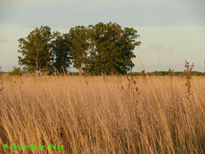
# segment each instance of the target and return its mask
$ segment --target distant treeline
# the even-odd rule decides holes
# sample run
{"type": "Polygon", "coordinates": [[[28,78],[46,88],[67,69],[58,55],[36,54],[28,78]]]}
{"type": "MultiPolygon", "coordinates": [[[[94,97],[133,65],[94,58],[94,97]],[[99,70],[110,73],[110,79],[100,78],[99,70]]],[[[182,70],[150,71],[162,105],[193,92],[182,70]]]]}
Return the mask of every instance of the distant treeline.
{"type": "Polygon", "coordinates": [[[73,27],[66,33],[62,34],[58,32],[52,32],[50,27],[46,26],[41,26],[40,28],[36,28],[25,38],[19,38],[19,49],[18,51],[20,55],[18,58],[19,64],[23,66],[24,72],[30,73],[43,74],[66,74],[70,72],[68,68],[75,68],[78,70],[78,74],[98,75],[125,74],[133,68],[134,64],[131,59],[135,57],[133,52],[134,48],[142,42],[137,41],[138,35],[135,29],[126,27],[122,28],[119,24],[110,22],[106,24],[101,22],[95,25],[83,26],[79,26],[73,27]]]}
{"type": "MultiPolygon", "coordinates": [[[[155,71],[153,72],[149,72],[145,73],[141,72],[130,72],[126,74],[121,74],[119,75],[135,76],[146,76],[144,75],[153,76],[170,76],[170,72],[168,71],[155,71]]],[[[0,73],[4,74],[15,75],[20,75],[27,74],[27,72],[25,72],[19,68],[15,67],[14,66],[13,71],[9,72],[0,72],[0,73]]],[[[193,76],[205,76],[205,73],[196,71],[192,71],[191,74],[193,76]]],[[[172,76],[184,76],[185,74],[185,72],[174,72],[173,71],[172,76]]],[[[79,75],[79,73],[77,72],[70,72],[68,73],[67,74],[67,75],[71,75],[76,76],[74,75],[79,75]]],[[[82,75],[88,75],[90,74],[82,73],[82,75]]]]}
{"type": "MultiPolygon", "coordinates": [[[[152,72],[147,72],[146,75],[151,76],[166,76],[170,75],[170,72],[168,71],[156,71],[152,72]]],[[[130,72],[126,75],[133,76],[141,76],[145,75],[144,73],[140,72],[130,72]]],[[[205,76],[205,73],[196,71],[192,71],[191,74],[193,76],[205,76]]],[[[176,76],[183,76],[184,74],[184,72],[173,72],[173,74],[171,75],[176,76]]]]}

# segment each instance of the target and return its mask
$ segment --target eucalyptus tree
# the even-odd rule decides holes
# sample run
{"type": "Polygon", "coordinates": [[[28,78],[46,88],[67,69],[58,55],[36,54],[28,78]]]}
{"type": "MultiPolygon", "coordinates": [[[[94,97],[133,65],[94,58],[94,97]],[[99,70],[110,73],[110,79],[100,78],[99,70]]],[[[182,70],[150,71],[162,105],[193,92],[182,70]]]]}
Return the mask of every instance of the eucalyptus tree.
{"type": "Polygon", "coordinates": [[[45,72],[47,73],[51,56],[51,46],[53,38],[53,34],[51,31],[50,27],[46,26],[41,26],[40,28],[36,28],[25,38],[21,38],[17,41],[19,41],[19,48],[18,52],[22,55],[18,56],[19,64],[24,66],[24,69],[27,71],[32,72],[36,72],[37,76],[40,72],[45,72]]]}
{"type": "Polygon", "coordinates": [[[71,42],[68,35],[66,34],[55,33],[55,38],[52,42],[52,54],[51,58],[53,66],[57,69],[59,73],[67,73],[68,70],[72,64],[73,55],[71,51],[71,42]]]}
{"type": "Polygon", "coordinates": [[[125,74],[128,72],[127,71],[131,70],[134,65],[134,64],[131,59],[135,57],[135,56],[133,52],[135,47],[135,46],[140,45],[140,42],[136,40],[139,36],[137,33],[137,31],[132,28],[127,28],[122,29],[121,26],[115,23],[110,23],[112,22],[105,24],[100,22],[94,26],[93,38],[95,39],[96,47],[96,51],[95,64],[92,69],[93,69],[98,75],[100,71],[101,74],[125,74]]]}
{"type": "Polygon", "coordinates": [[[87,56],[87,51],[89,46],[88,37],[88,32],[86,27],[84,26],[77,26],[75,27],[70,29],[70,30],[68,34],[69,39],[71,43],[71,51],[73,55],[73,66],[78,69],[79,75],[83,74],[82,73],[83,67],[85,67],[87,56]]]}
{"type": "Polygon", "coordinates": [[[140,45],[140,42],[136,40],[139,36],[135,29],[126,27],[122,28],[119,24],[110,22],[106,24],[100,22],[95,25],[91,25],[87,27],[83,26],[78,26],[71,28],[67,34],[61,34],[58,32],[51,32],[50,27],[46,26],[42,26],[34,30],[25,38],[19,38],[19,48],[18,52],[22,54],[18,57],[20,65],[23,65],[25,70],[38,73],[41,72],[51,72],[56,70],[60,73],[65,73],[71,65],[78,69],[79,75],[83,72],[87,74],[92,74],[96,75],[105,74],[109,75],[112,74],[125,74],[133,68],[134,64],[132,60],[135,56],[133,51],[134,51],[135,46],[140,45]]]}

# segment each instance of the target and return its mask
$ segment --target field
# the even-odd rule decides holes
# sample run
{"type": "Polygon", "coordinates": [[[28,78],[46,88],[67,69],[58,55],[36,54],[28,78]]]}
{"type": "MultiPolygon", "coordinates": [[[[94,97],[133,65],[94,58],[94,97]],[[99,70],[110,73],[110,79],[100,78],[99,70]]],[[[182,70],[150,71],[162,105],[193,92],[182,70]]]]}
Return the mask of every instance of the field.
{"type": "Polygon", "coordinates": [[[168,77],[150,77],[146,78],[140,77],[128,77],[124,76],[104,77],[56,76],[44,77],[31,77],[21,76],[17,77],[3,76],[1,86],[4,89],[0,91],[0,153],[36,153],[65,153],[86,154],[131,153],[129,154],[138,153],[150,154],[159,153],[176,153],[180,154],[184,153],[197,153],[201,154],[205,153],[205,77],[193,77],[191,81],[191,91],[189,95],[185,84],[187,79],[184,77],[173,77],[172,81],[168,77]],[[34,145],[64,145],[63,149],[53,149],[54,147],[39,149],[31,149],[36,147],[34,145]],[[9,149],[10,145],[22,145],[17,149],[9,149]],[[3,148],[3,144],[8,144],[8,149],[3,148]],[[29,147],[30,143],[34,146],[29,147]],[[27,149],[24,148],[27,144],[27,149]]]}

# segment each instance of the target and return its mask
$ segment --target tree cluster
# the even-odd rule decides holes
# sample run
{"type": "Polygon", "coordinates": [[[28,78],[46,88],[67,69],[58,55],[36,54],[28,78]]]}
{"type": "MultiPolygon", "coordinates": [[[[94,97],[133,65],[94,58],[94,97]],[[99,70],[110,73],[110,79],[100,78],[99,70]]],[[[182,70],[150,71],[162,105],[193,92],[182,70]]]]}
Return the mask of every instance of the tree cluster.
{"type": "Polygon", "coordinates": [[[34,30],[25,38],[19,38],[19,48],[18,52],[21,54],[18,58],[19,60],[19,64],[24,66],[24,70],[32,73],[34,72],[38,74],[40,73],[44,73],[46,74],[55,72],[56,73],[67,73],[71,67],[76,68],[80,74],[100,75],[107,74],[105,75],[118,74],[126,74],[134,65],[131,59],[135,57],[133,52],[135,47],[141,44],[137,39],[139,36],[135,29],[126,27],[122,28],[119,24],[110,22],[106,24],[100,22],[96,25],[82,26],[77,26],[70,29],[68,33],[62,34],[58,32],[52,32],[50,27],[46,26],[42,26],[34,30]]]}

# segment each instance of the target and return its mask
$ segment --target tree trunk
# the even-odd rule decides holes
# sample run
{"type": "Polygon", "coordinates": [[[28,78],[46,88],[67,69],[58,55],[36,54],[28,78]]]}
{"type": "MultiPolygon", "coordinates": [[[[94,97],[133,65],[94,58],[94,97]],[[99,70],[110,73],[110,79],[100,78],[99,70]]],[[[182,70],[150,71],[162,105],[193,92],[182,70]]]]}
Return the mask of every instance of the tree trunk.
{"type": "Polygon", "coordinates": [[[101,75],[103,76],[105,74],[104,69],[104,64],[101,64],[101,75]]]}
{"type": "Polygon", "coordinates": [[[65,70],[63,66],[61,66],[63,73],[64,77],[66,74],[65,70]]]}
{"type": "Polygon", "coordinates": [[[92,58],[93,54],[94,45],[91,46],[90,57],[90,62],[88,68],[90,73],[93,63],[93,56],[92,58]]]}
{"type": "Polygon", "coordinates": [[[82,67],[79,67],[78,70],[79,75],[81,76],[82,74],[82,67]]]}
{"type": "Polygon", "coordinates": [[[46,63],[45,72],[46,77],[48,74],[48,60],[46,63]]]}
{"type": "Polygon", "coordinates": [[[36,70],[35,71],[37,77],[39,73],[39,71],[38,60],[36,60],[36,70]]]}
{"type": "Polygon", "coordinates": [[[39,67],[38,63],[39,59],[39,52],[37,48],[36,62],[36,69],[35,72],[37,77],[39,74],[39,67]]]}
{"type": "Polygon", "coordinates": [[[104,64],[102,62],[102,55],[100,59],[101,61],[101,74],[103,77],[104,73],[104,64]]]}
{"type": "Polygon", "coordinates": [[[115,71],[111,70],[111,76],[114,76],[114,72],[115,71]]]}

